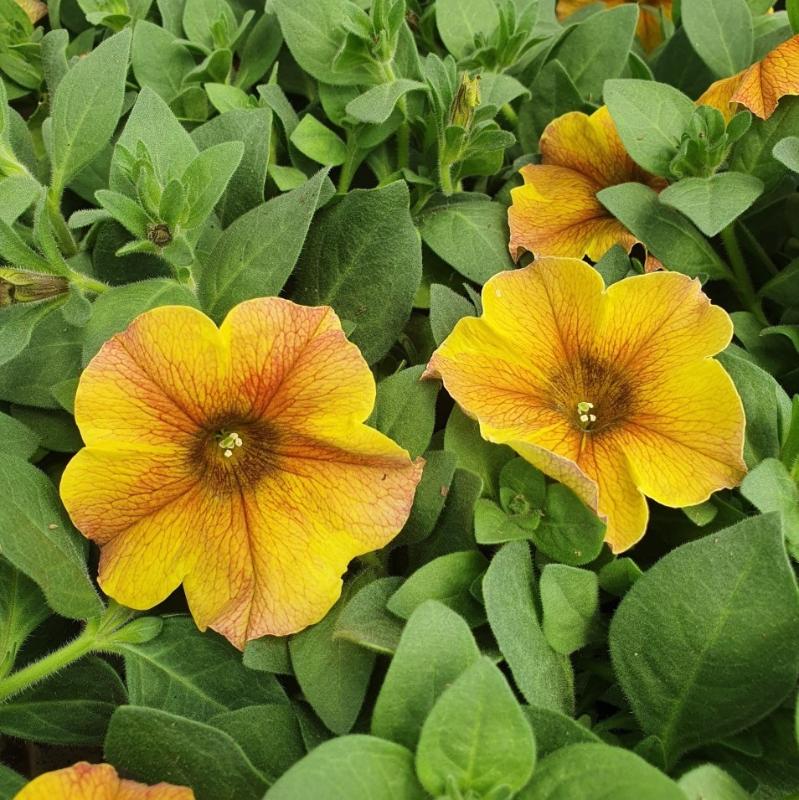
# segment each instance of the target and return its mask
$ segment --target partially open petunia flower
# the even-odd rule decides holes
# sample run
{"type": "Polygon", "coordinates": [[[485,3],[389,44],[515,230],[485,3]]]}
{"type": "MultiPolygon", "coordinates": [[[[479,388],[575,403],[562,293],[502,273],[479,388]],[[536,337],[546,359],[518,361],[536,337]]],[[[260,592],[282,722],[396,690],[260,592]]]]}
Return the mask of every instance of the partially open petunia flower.
{"type": "MultiPolygon", "coordinates": [[[[649,52],[659,45],[664,39],[661,15],[667,20],[671,20],[673,0],[637,0],[639,7],[639,16],[636,30],[636,34],[645,50],[649,52]]],[[[559,20],[563,21],[577,11],[588,6],[597,4],[597,0],[558,0],[557,7],[557,15],[559,20]]],[[[604,6],[609,8],[624,4],[627,0],[600,0],[604,6]]]]}
{"type": "Polygon", "coordinates": [[[199,628],[212,627],[238,647],[257,636],[290,634],[322,619],[341,593],[341,578],[351,559],[384,546],[398,533],[408,516],[423,464],[386,436],[364,424],[375,402],[374,377],[356,346],[346,340],[337,317],[330,307],[304,307],[276,297],[246,301],[230,311],[220,328],[201,312],[188,307],[160,307],[139,315],[124,332],[108,340],[81,376],[75,403],[76,420],[86,445],[70,462],[61,481],[61,496],[77,528],[102,548],[98,579],[106,594],[127,606],[141,610],[155,606],[182,583],[191,612],[199,628]]]}
{"type": "Polygon", "coordinates": [[[25,12],[33,24],[37,22],[47,15],[48,11],[47,5],[41,0],[16,0],[16,2],[25,12]]]}
{"type": "Polygon", "coordinates": [[[193,789],[164,783],[148,786],[132,781],[119,778],[114,768],[107,764],[92,764],[81,762],[71,767],[42,774],[30,782],[15,796],[14,800],[195,800],[193,789]]]}
{"type": "Polygon", "coordinates": [[[698,505],[716,490],[737,485],[746,472],[742,457],[744,422],[743,406],[730,377],[712,356],[726,347],[732,336],[732,322],[723,309],[710,303],[698,282],[676,272],[660,272],[626,278],[605,289],[600,274],[588,264],[576,259],[546,258],[526,268],[497,275],[483,286],[483,316],[461,319],[431,359],[425,376],[442,378],[449,393],[466,413],[478,420],[483,438],[510,446],[539,469],[568,486],[607,521],[606,540],[615,553],[628,549],[644,535],[648,519],[646,495],[669,507],[698,505]]]}
{"type": "MultiPolygon", "coordinates": [[[[516,261],[524,251],[530,251],[537,257],[551,256],[588,257],[597,262],[614,244],[620,244],[629,252],[638,241],[596,198],[598,191],[625,182],[642,182],[659,191],[666,186],[665,181],[642,170],[628,155],[607,109],[604,105],[589,116],[581,112],[570,112],[552,121],[543,132],[540,142],[541,164],[524,166],[521,170],[525,185],[511,190],[512,204],[509,210],[510,254],[516,261]]],[[[646,265],[649,270],[660,265],[651,257],[646,265]]]]}
{"type": "Polygon", "coordinates": [[[735,75],[715,82],[698,98],[697,104],[711,105],[721,111],[727,121],[733,117],[740,104],[762,119],[767,119],[774,113],[781,98],[788,95],[799,95],[799,35],[796,35],[777,46],[760,61],[735,75]]]}

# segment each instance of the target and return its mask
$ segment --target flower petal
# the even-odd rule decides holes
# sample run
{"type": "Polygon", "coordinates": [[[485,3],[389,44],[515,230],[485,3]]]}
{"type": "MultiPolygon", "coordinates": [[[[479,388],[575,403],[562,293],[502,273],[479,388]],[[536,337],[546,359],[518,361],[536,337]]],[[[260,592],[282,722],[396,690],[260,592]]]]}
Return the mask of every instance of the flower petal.
{"type": "Polygon", "coordinates": [[[715,490],[737,486],[747,471],[742,457],[744,441],[744,411],[733,382],[719,362],[708,359],[678,368],[665,369],[653,377],[638,390],[640,407],[627,422],[620,436],[621,445],[630,463],[636,485],[646,494],[662,504],[673,507],[684,507],[704,502],[715,490]]]}
{"type": "Polygon", "coordinates": [[[738,88],[743,73],[739,73],[730,77],[718,80],[711,84],[705,91],[696,101],[696,105],[708,105],[714,107],[722,113],[726,122],[730,121],[736,112],[735,108],[732,104],[732,98],[738,88]]]}
{"type": "Polygon", "coordinates": [[[213,545],[214,551],[226,554],[226,560],[202,560],[184,583],[192,612],[200,628],[211,626],[240,648],[248,640],[265,635],[284,635],[295,632],[321,619],[340,595],[342,575],[353,557],[384,547],[398,532],[407,518],[424,462],[411,462],[406,451],[378,432],[361,425],[342,430],[337,441],[323,442],[300,435],[281,438],[277,454],[280,467],[253,492],[240,496],[246,527],[246,542],[229,535],[213,545]],[[228,572],[238,569],[243,577],[237,582],[228,572]],[[228,586],[239,586],[241,591],[225,593],[228,586]]]}
{"type": "Polygon", "coordinates": [[[280,420],[281,424],[296,428],[311,429],[327,421],[334,425],[343,418],[363,422],[371,413],[375,397],[374,377],[357,347],[346,340],[337,316],[330,307],[305,307],[280,298],[262,298],[241,303],[229,313],[221,328],[221,334],[228,341],[231,357],[234,393],[245,399],[253,416],[280,420]]]}
{"type": "Polygon", "coordinates": [[[71,767],[45,773],[32,780],[16,795],[15,800],[194,800],[194,793],[190,788],[161,783],[154,786],[148,786],[119,778],[114,768],[107,764],[91,764],[80,762],[71,767]]]}
{"type": "Polygon", "coordinates": [[[16,0],[16,2],[25,12],[30,20],[34,24],[47,15],[48,11],[47,5],[41,0],[16,0]]]}
{"type": "Polygon", "coordinates": [[[220,412],[227,402],[224,389],[229,373],[228,360],[216,327],[210,319],[195,309],[183,306],[163,306],[141,315],[124,331],[105,343],[83,372],[76,395],[75,417],[86,445],[128,445],[171,449],[204,422],[220,412]]]}
{"type": "Polygon", "coordinates": [[[723,350],[732,339],[733,327],[730,318],[721,307],[711,304],[698,281],[675,272],[659,272],[648,275],[631,277],[610,286],[605,293],[601,339],[603,356],[639,376],[648,373],[661,374],[676,366],[713,355],[723,350]]]}
{"type": "Polygon", "coordinates": [[[795,35],[772,50],[759,62],[752,66],[743,73],[736,90],[732,96],[730,101],[740,103],[756,115],[767,120],[775,111],[779,101],[785,95],[799,95],[799,35],[795,35]]]}

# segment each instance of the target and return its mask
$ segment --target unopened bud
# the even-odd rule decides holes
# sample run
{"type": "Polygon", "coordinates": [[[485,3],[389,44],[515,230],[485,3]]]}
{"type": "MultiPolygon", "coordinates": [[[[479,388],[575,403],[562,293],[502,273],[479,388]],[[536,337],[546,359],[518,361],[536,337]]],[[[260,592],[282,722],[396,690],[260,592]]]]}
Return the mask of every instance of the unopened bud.
{"type": "Polygon", "coordinates": [[[168,226],[163,223],[160,223],[149,226],[147,234],[149,240],[158,247],[164,247],[172,242],[172,234],[168,226]]]}
{"type": "Polygon", "coordinates": [[[17,303],[33,302],[52,298],[66,293],[70,287],[68,281],[64,277],[43,273],[30,272],[6,267],[0,267],[0,308],[17,303]]]}
{"type": "Polygon", "coordinates": [[[450,109],[450,124],[458,126],[468,130],[471,126],[475,111],[480,103],[480,76],[471,76],[466,72],[461,74],[461,79],[450,109]]]}

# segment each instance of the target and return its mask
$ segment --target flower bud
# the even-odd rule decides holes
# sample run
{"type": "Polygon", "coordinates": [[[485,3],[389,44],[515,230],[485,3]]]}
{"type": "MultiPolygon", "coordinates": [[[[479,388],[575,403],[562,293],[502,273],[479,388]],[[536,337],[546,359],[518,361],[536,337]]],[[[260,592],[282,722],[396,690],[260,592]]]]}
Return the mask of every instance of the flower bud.
{"type": "Polygon", "coordinates": [[[68,281],[62,277],[50,274],[24,271],[9,267],[0,267],[0,308],[17,303],[34,302],[51,298],[67,293],[69,286],[68,281]]]}

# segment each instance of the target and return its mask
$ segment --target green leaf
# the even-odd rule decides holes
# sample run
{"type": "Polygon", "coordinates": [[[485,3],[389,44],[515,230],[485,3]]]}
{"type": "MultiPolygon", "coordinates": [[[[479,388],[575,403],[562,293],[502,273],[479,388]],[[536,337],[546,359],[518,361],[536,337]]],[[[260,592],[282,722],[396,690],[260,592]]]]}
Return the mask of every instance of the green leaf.
{"type": "Polygon", "coordinates": [[[550,709],[533,706],[523,706],[522,708],[534,732],[539,761],[551,753],[564,747],[580,743],[595,743],[601,741],[599,737],[582,724],[560,712],[550,709]]]}
{"type": "Polygon", "coordinates": [[[132,320],[140,314],[153,308],[168,305],[181,305],[197,307],[197,299],[189,288],[172,280],[158,278],[111,288],[99,296],[93,303],[93,313],[85,329],[83,345],[83,363],[87,364],[105,342],[115,334],[125,330],[132,320]]]}
{"type": "Polygon", "coordinates": [[[263,800],[298,800],[303,797],[318,800],[423,800],[426,796],[418,782],[413,767],[413,754],[400,745],[365,735],[351,735],[331,740],[322,744],[296,764],[271,787],[263,800]]]}
{"type": "Polygon", "coordinates": [[[335,166],[343,164],[346,160],[348,155],[347,145],[338,135],[310,114],[306,114],[301,120],[290,136],[290,142],[304,155],[316,162],[325,166],[335,166]]]}
{"type": "Polygon", "coordinates": [[[637,755],[621,748],[597,743],[583,743],[561,748],[541,761],[529,786],[518,795],[518,800],[595,800],[601,796],[618,800],[685,800],[685,796],[676,784],[637,755]]]}
{"type": "Polygon", "coordinates": [[[564,36],[551,52],[550,59],[556,59],[568,74],[583,98],[596,101],[602,96],[604,80],[618,78],[625,69],[634,38],[640,11],[636,5],[623,5],[601,14],[594,14],[568,29],[568,34],[564,36]]]}
{"type": "Polygon", "coordinates": [[[764,188],[763,182],[756,177],[734,172],[724,172],[705,178],[696,177],[683,179],[669,186],[659,194],[659,199],[661,203],[676,209],[682,213],[690,220],[707,236],[714,236],[748,209],[762,193],[764,188]]]}
{"type": "Polygon", "coordinates": [[[710,763],[697,767],[684,774],[679,780],[678,784],[689,800],[704,800],[704,798],[712,798],[716,800],[750,800],[750,795],[732,777],[721,769],[710,763]]]}
{"type": "Polygon", "coordinates": [[[731,76],[748,67],[752,61],[754,40],[752,14],[745,0],[682,0],[680,8],[682,22],[692,46],[711,70],[720,78],[731,76]]]}
{"type": "Polygon", "coordinates": [[[243,663],[248,668],[263,671],[289,675],[293,673],[288,650],[288,639],[284,637],[265,636],[260,639],[250,641],[246,644],[243,657],[243,663]]]}
{"type": "Polygon", "coordinates": [[[197,800],[255,800],[263,796],[268,781],[254,766],[231,736],[209,725],[158,710],[133,706],[122,706],[112,716],[104,748],[105,759],[127,775],[139,781],[154,784],[162,781],[193,788],[197,800]]]}
{"type": "Polygon", "coordinates": [[[434,797],[450,796],[454,787],[462,796],[470,793],[485,798],[503,787],[510,797],[525,785],[532,774],[536,758],[535,740],[528,722],[501,672],[488,658],[481,658],[466,669],[439,697],[423,725],[416,755],[417,773],[422,784],[434,797]]]}
{"type": "Polygon", "coordinates": [[[410,452],[412,458],[419,456],[426,450],[432,436],[435,423],[435,406],[440,384],[434,381],[422,381],[421,377],[425,367],[420,365],[403,370],[382,380],[378,385],[375,406],[369,424],[388,436],[410,452]]]}
{"type": "Polygon", "coordinates": [[[0,706],[0,733],[32,741],[63,746],[98,745],[102,744],[110,718],[115,709],[126,702],[125,689],[116,671],[105,661],[95,656],[90,656],[80,660],[63,671],[13,697],[0,706]]]}
{"type": "Polygon", "coordinates": [[[799,97],[783,97],[773,114],[766,120],[755,118],[750,128],[735,145],[729,159],[729,170],[745,173],[758,178],[764,182],[767,192],[777,188],[785,176],[785,167],[775,158],[774,151],[776,145],[787,137],[794,135],[799,128],[799,97]]]}
{"type": "Polygon", "coordinates": [[[26,779],[5,765],[0,764],[0,798],[3,800],[14,800],[18,793],[23,787],[27,783],[26,779]]]}
{"type": "MultiPolygon", "coordinates": [[[[223,0],[185,0],[182,21],[182,25],[188,39],[193,42],[208,48],[219,46],[220,42],[214,40],[212,30],[216,22],[223,22],[222,28],[229,36],[237,29],[237,21],[231,6],[223,0]]],[[[229,43],[229,39],[222,43],[222,47],[229,43]]]]}
{"type": "Polygon", "coordinates": [[[371,725],[371,734],[400,743],[415,752],[423,724],[438,697],[461,673],[479,658],[479,651],[468,626],[462,618],[439,602],[431,600],[423,603],[414,610],[407,622],[375,703],[371,725]]]}
{"type": "Polygon", "coordinates": [[[361,122],[377,125],[384,123],[388,120],[400,99],[412,91],[425,90],[426,85],[417,81],[400,79],[373,87],[346,104],[346,114],[361,122]]]}
{"type": "Polygon", "coordinates": [[[11,226],[34,202],[40,195],[42,191],[41,185],[34,179],[26,175],[14,175],[0,179],[0,220],[11,226]]]}
{"type": "Polygon", "coordinates": [[[195,228],[205,221],[226,189],[230,180],[240,163],[244,153],[244,144],[238,141],[230,141],[215,145],[199,153],[187,167],[183,174],[181,181],[185,188],[190,208],[189,215],[182,221],[187,229],[195,228]]]}
{"type": "Polygon", "coordinates": [[[748,500],[762,513],[768,513],[774,511],[790,511],[797,508],[799,501],[799,487],[793,479],[788,469],[782,462],[775,458],[766,458],[745,476],[740,488],[741,494],[748,500]]]}
{"type": "Polygon", "coordinates": [[[357,325],[351,338],[360,348],[368,363],[374,363],[387,353],[408,319],[416,291],[421,281],[421,249],[418,235],[409,212],[409,191],[404,181],[397,181],[381,188],[352,191],[334,206],[321,212],[309,234],[295,273],[294,300],[307,305],[331,305],[341,317],[357,325]]]}
{"type": "Polygon", "coordinates": [[[426,208],[419,221],[419,229],[424,243],[440,257],[467,278],[481,284],[500,271],[513,268],[507,244],[509,237],[506,208],[498,203],[471,197],[460,197],[455,199],[451,198],[426,208]]]}
{"type": "Polygon", "coordinates": [[[344,26],[354,5],[346,0],[275,0],[272,7],[278,17],[283,35],[289,50],[303,70],[322,82],[337,85],[370,85],[375,82],[373,72],[365,65],[349,63],[345,69],[336,67],[337,54],[344,49],[346,34],[344,26]]]}
{"type": "Polygon", "coordinates": [[[435,14],[438,31],[447,50],[458,59],[463,58],[475,49],[475,36],[487,37],[500,24],[496,4],[490,0],[435,0],[435,14]]]}
{"type": "Polygon", "coordinates": [[[726,530],[682,546],[666,555],[640,578],[624,598],[613,619],[610,631],[611,654],[616,675],[644,731],[659,736],[670,764],[684,752],[747,728],[781,703],[795,687],[799,666],[799,593],[786,553],[777,515],[749,518],[726,530]]]}
{"type": "Polygon", "coordinates": [[[543,613],[543,630],[548,642],[557,652],[569,655],[593,641],[601,639],[602,635],[599,611],[599,583],[596,573],[561,564],[548,564],[543,569],[540,581],[540,590],[543,613]]]}
{"type": "Polygon", "coordinates": [[[306,751],[303,741],[297,716],[291,705],[285,703],[248,706],[214,716],[209,720],[209,724],[225,732],[236,741],[253,764],[268,780],[275,781],[296,762],[304,756],[306,751]]]}
{"type": "Polygon", "coordinates": [[[0,453],[11,455],[27,460],[35,453],[39,446],[39,436],[22,422],[7,414],[0,412],[0,453]]]}
{"type": "Polygon", "coordinates": [[[131,30],[125,30],[108,39],[70,69],[59,84],[52,102],[52,118],[53,188],[57,193],[104,148],[113,135],[122,110],[131,38],[131,30]]]}
{"type": "Polygon", "coordinates": [[[694,103],[678,90],[666,84],[652,81],[627,79],[607,80],[604,86],[604,98],[625,148],[633,159],[643,168],[657,175],[668,176],[670,163],[676,153],[683,133],[694,110],[694,103]]]}
{"type": "Polygon", "coordinates": [[[573,706],[573,675],[568,659],[551,648],[543,632],[533,596],[533,568],[529,545],[525,542],[512,542],[503,546],[493,558],[483,581],[483,592],[489,624],[516,683],[524,698],[532,704],[570,714],[573,706]]]}
{"type": "Polygon", "coordinates": [[[726,277],[728,270],[713,248],[695,227],[680,214],[660,201],[655,191],[642,183],[625,183],[601,190],[597,194],[597,199],[626,227],[669,269],[683,273],[691,277],[706,276],[712,278],[726,277]]]}
{"type": "Polygon", "coordinates": [[[337,621],[346,603],[346,592],[336,605],[319,623],[293,636],[289,643],[292,667],[306,699],[327,728],[340,736],[349,732],[355,723],[363,703],[375,660],[375,653],[341,638],[335,638],[337,621]]]}
{"type": "Polygon", "coordinates": [[[472,584],[482,576],[488,564],[484,556],[476,550],[445,554],[429,562],[411,574],[389,600],[387,606],[391,612],[407,620],[416,608],[429,599],[436,600],[444,604],[464,618],[473,628],[485,621],[485,612],[482,606],[473,596],[470,591],[472,584]]]}
{"type": "Polygon", "coordinates": [[[8,674],[15,662],[18,652],[27,638],[51,612],[38,586],[24,574],[15,568],[4,558],[0,558],[0,675],[8,674]]]}
{"type": "Polygon", "coordinates": [[[561,484],[551,484],[547,490],[544,512],[537,527],[529,534],[538,549],[555,560],[575,566],[591,563],[599,554],[603,545],[606,526],[591,509],[569,489],[561,484]]]}
{"type": "Polygon", "coordinates": [[[196,65],[190,50],[178,41],[177,37],[166,29],[145,20],[139,20],[134,27],[131,56],[132,70],[137,82],[142,88],[147,87],[158,93],[162,99],[168,103],[175,99],[182,91],[184,78],[196,65]]]}
{"type": "Polygon", "coordinates": [[[131,704],[158,709],[203,722],[217,714],[245,706],[285,701],[285,696],[277,680],[270,674],[247,669],[241,662],[239,654],[221,637],[212,632],[200,633],[189,616],[166,617],[161,633],[146,643],[119,647],[125,658],[126,675],[131,704]]]}
{"type": "Polygon", "coordinates": [[[217,321],[221,321],[229,310],[238,303],[252,298],[278,295],[295,267],[326,180],[327,170],[320,170],[314,177],[298,188],[258,206],[237,219],[220,236],[213,250],[204,263],[199,275],[199,296],[204,310],[217,321]]]}
{"type": "Polygon", "coordinates": [[[555,59],[547,63],[536,76],[530,88],[531,95],[536,99],[523,103],[519,113],[519,138],[526,151],[538,148],[538,139],[548,124],[554,119],[570,111],[581,110],[584,102],[579,91],[561,62],[555,59]]]}
{"type": "Polygon", "coordinates": [[[359,590],[346,604],[336,623],[334,634],[334,638],[348,641],[382,654],[393,654],[397,648],[403,626],[402,620],[388,611],[386,603],[403,580],[399,577],[385,577],[376,579],[359,590]]]}
{"type": "Polygon", "coordinates": [[[241,141],[244,145],[243,157],[216,208],[223,227],[227,227],[246,212],[263,203],[271,136],[272,112],[267,108],[241,110],[235,109],[220,115],[192,131],[192,137],[201,151],[223,142],[241,141]]]}
{"type": "Polygon", "coordinates": [[[76,453],[83,445],[79,430],[76,425],[72,414],[59,410],[41,409],[22,406],[12,406],[12,412],[14,417],[36,432],[39,439],[40,446],[49,450],[62,453],[76,453]]]}
{"type": "Polygon", "coordinates": [[[795,136],[787,136],[776,144],[772,150],[774,157],[791,170],[795,172],[799,173],[799,137],[795,136]]]}
{"type": "Polygon", "coordinates": [[[19,458],[0,454],[0,493],[5,499],[0,506],[0,548],[4,556],[15,566],[39,585],[52,609],[63,616],[75,619],[85,619],[99,615],[104,608],[87,573],[82,551],[82,539],[71,523],[59,500],[54,486],[42,472],[19,458]]]}
{"type": "Polygon", "coordinates": [[[430,324],[435,342],[438,346],[449,336],[458,320],[466,316],[476,316],[476,310],[473,304],[467,299],[446,286],[439,284],[432,284],[430,288],[430,324]]]}
{"type": "Polygon", "coordinates": [[[768,457],[780,458],[783,427],[787,426],[791,413],[791,403],[781,386],[770,374],[732,349],[728,349],[717,357],[733,380],[743,402],[746,419],[744,457],[748,467],[752,468],[768,457]]]}

